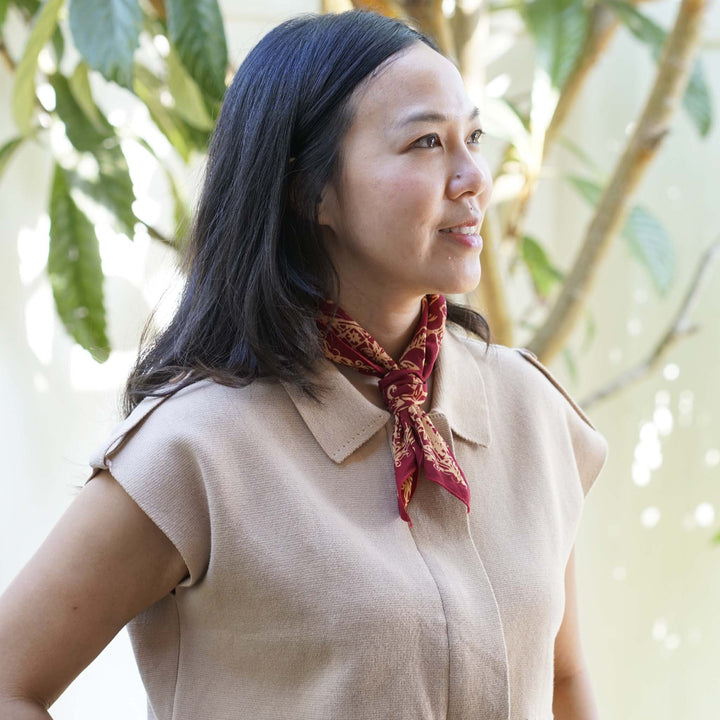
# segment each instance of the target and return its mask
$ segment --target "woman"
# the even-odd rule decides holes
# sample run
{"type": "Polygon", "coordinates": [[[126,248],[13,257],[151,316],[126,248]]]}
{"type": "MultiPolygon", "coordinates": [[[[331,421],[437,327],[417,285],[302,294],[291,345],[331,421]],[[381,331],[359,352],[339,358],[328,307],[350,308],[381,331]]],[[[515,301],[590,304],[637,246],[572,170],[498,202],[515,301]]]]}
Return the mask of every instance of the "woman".
{"type": "Polygon", "coordinates": [[[481,226],[493,185],[479,143],[483,131],[456,69],[422,34],[373,13],[354,12],[333,16],[301,16],[273,29],[249,54],[229,88],[214,136],[186,263],[187,283],[174,320],[142,353],[126,388],[126,418],[94,455],[88,484],[0,603],[0,687],[4,719],[48,718],[46,708],[127,622],[148,696],[149,718],[362,719],[589,720],[597,716],[578,640],[572,549],[584,497],[606,461],[607,444],[555,380],[529,352],[490,344],[489,329],[481,315],[446,302],[444,295],[471,291],[480,281],[481,226]]]}

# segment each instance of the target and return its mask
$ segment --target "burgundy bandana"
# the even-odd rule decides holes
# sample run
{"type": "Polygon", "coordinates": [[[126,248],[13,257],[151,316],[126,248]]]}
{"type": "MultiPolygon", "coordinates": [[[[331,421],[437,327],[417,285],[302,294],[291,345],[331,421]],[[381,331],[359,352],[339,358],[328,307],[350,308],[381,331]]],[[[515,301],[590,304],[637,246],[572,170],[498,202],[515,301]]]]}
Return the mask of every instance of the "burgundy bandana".
{"type": "Polygon", "coordinates": [[[317,324],[323,333],[324,352],[328,359],[353,368],[362,373],[380,377],[379,388],[386,406],[394,416],[392,439],[399,511],[401,518],[413,526],[406,509],[415,491],[421,467],[425,471],[426,477],[442,486],[465,503],[469,511],[469,490],[466,479],[450,449],[427,415],[420,407],[427,397],[427,379],[431,374],[443,337],[446,315],[445,298],[441,295],[428,295],[422,299],[421,316],[410,343],[397,364],[385,351],[373,337],[339,307],[327,300],[321,306],[317,324]]]}

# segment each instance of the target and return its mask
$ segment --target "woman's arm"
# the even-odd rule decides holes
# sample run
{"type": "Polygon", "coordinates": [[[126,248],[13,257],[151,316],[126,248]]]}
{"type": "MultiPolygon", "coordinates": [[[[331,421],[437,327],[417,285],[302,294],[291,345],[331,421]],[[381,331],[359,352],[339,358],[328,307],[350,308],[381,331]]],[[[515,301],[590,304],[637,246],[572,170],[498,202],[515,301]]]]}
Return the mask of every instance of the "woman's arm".
{"type": "Polygon", "coordinates": [[[85,486],[42,545],[0,599],[0,713],[5,720],[32,720],[49,717],[46,711],[74,679],[100,652],[129,620],[172,590],[188,573],[180,552],[137,505],[107,471],[102,471],[85,486]]]}
{"type": "Polygon", "coordinates": [[[564,617],[555,640],[554,659],[554,685],[553,712],[555,720],[598,720],[598,712],[581,646],[578,616],[575,574],[574,547],[570,554],[565,573],[565,606],[564,617]]]}

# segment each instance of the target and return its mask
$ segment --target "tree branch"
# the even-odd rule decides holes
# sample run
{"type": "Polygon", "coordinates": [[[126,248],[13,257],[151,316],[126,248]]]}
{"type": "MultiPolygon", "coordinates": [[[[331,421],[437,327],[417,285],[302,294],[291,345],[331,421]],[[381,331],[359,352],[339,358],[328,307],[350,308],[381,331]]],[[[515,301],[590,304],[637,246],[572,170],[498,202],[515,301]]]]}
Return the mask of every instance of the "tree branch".
{"type": "Polygon", "coordinates": [[[600,262],[608,251],[626,214],[629,201],[650,161],[655,155],[669,129],[669,121],[679,105],[690,75],[695,52],[700,38],[701,22],[706,5],[706,0],[683,0],[678,12],[675,24],[664,46],[653,88],[633,134],[602,195],[581,247],[562,289],[549,315],[527,347],[546,364],[562,349],[581,312],[598,273],[600,262]]]}
{"type": "Polygon", "coordinates": [[[598,402],[605,399],[644,377],[656,368],[667,351],[681,338],[692,335],[699,329],[697,325],[691,325],[689,320],[699,300],[703,287],[708,281],[712,267],[720,252],[720,238],[717,238],[706,250],[699,261],[693,278],[688,287],[684,299],[669,328],[645,360],[637,364],[589,395],[579,403],[585,409],[598,402]]]}
{"type": "MultiPolygon", "coordinates": [[[[598,3],[592,8],[587,36],[579,58],[572,72],[563,86],[543,141],[542,153],[539,168],[543,165],[549,153],[550,148],[556,139],[572,108],[576,103],[592,68],[598,61],[619,24],[615,13],[605,5],[598,3]]],[[[505,233],[506,238],[517,239],[521,236],[530,201],[535,191],[539,178],[539,174],[533,173],[527,180],[510,213],[505,233]]]]}
{"type": "Polygon", "coordinates": [[[394,0],[352,0],[353,7],[360,9],[373,10],[388,17],[397,18],[402,18],[405,14],[401,6],[394,0]]]}
{"type": "Polygon", "coordinates": [[[171,248],[174,250],[178,250],[179,246],[172,240],[163,235],[156,229],[154,227],[143,221],[140,221],[147,230],[149,235],[154,239],[171,248]]]}
{"type": "Polygon", "coordinates": [[[483,240],[483,248],[481,256],[481,266],[482,270],[480,286],[472,295],[475,300],[472,304],[480,306],[490,325],[495,343],[512,347],[514,343],[513,322],[509,310],[505,289],[505,283],[500,271],[501,264],[499,255],[501,239],[499,235],[500,224],[497,217],[497,210],[494,206],[490,206],[487,211],[481,229],[483,240]]]}
{"type": "Polygon", "coordinates": [[[4,43],[0,43],[0,55],[8,69],[13,73],[16,69],[16,64],[10,55],[4,43]]]}

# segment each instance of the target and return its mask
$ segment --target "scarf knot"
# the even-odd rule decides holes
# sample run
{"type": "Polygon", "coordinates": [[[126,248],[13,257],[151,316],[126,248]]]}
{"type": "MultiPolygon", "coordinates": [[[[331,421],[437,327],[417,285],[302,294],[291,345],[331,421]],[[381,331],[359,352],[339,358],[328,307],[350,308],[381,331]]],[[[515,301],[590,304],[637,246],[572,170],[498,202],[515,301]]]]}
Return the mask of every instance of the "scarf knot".
{"type": "Polygon", "coordinates": [[[427,384],[420,375],[405,368],[397,368],[389,372],[379,380],[379,388],[386,406],[391,413],[397,414],[408,409],[412,406],[420,406],[427,399],[427,384]]]}
{"type": "Polygon", "coordinates": [[[394,463],[398,505],[400,517],[413,527],[406,509],[414,493],[422,470],[428,480],[438,484],[465,503],[469,512],[469,488],[465,477],[449,447],[421,406],[427,397],[427,380],[432,372],[443,337],[446,317],[446,304],[443,295],[428,295],[422,299],[420,318],[411,341],[397,363],[368,332],[339,307],[328,301],[321,304],[316,324],[321,331],[324,353],[329,360],[380,378],[378,386],[385,405],[394,417],[391,443],[394,463]]]}

